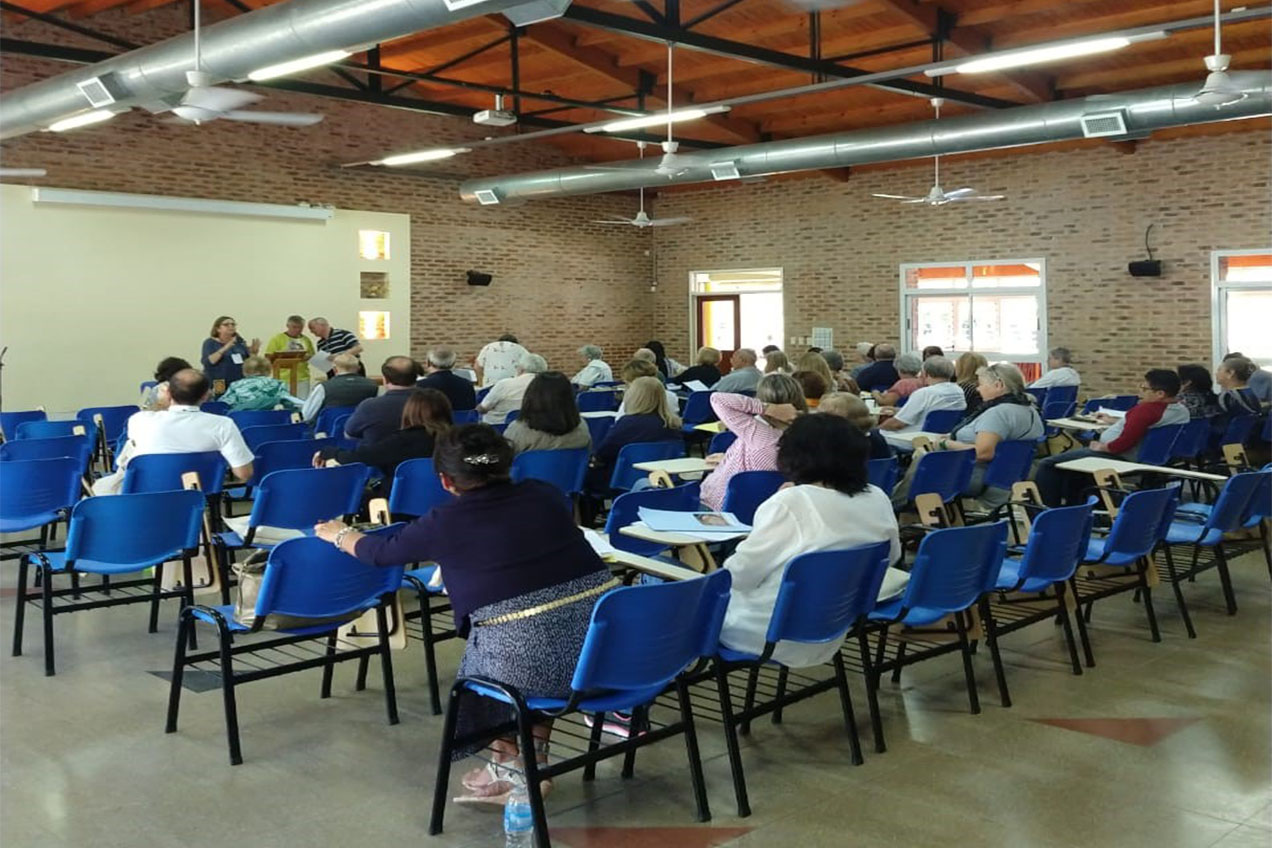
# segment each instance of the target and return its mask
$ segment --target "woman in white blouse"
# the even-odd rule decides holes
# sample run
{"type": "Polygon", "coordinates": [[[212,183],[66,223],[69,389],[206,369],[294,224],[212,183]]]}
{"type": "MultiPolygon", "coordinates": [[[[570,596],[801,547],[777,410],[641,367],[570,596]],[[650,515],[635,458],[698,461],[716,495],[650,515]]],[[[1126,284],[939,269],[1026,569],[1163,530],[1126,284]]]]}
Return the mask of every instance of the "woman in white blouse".
{"type": "MultiPolygon", "coordinates": [[[[732,573],[732,593],[721,636],[722,643],[729,648],[755,654],[763,652],[768,627],[787,562],[803,553],[847,548],[884,541],[891,543],[890,561],[898,561],[900,554],[898,527],[888,495],[868,482],[866,463],[871,448],[865,435],[845,419],[830,414],[799,417],[781,436],[777,467],[790,481],[756,510],[753,530],[723,565],[732,573]]],[[[772,658],[790,667],[812,666],[828,661],[839,648],[838,639],[822,644],[779,642],[772,658]]],[[[901,594],[908,580],[906,572],[889,567],[880,595],[880,600],[901,594]]]]}

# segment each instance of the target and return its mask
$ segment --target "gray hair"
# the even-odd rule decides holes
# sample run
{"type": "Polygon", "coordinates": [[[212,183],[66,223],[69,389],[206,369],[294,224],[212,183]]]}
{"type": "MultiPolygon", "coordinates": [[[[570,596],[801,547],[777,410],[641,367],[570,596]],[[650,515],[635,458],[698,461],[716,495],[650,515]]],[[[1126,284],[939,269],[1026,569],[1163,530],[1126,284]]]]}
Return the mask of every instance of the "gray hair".
{"type": "Polygon", "coordinates": [[[855,347],[858,353],[863,357],[867,356],[875,346],[875,345],[869,342],[858,342],[855,347]]]}
{"type": "Polygon", "coordinates": [[[657,359],[656,354],[649,348],[642,347],[637,349],[633,354],[633,359],[638,359],[656,363],[657,359]]]}
{"type": "Polygon", "coordinates": [[[521,357],[516,366],[519,371],[523,373],[542,373],[548,370],[548,366],[545,358],[540,355],[531,353],[527,353],[521,357]]]}
{"type": "Polygon", "coordinates": [[[1069,348],[1063,347],[1057,347],[1050,350],[1049,355],[1067,365],[1072,363],[1072,354],[1069,348]]]}
{"type": "Polygon", "coordinates": [[[919,356],[913,353],[907,353],[895,358],[894,366],[898,373],[912,374],[915,375],[919,374],[922,368],[922,361],[919,356]]]}
{"type": "Polygon", "coordinates": [[[428,351],[427,358],[430,365],[439,369],[448,370],[454,367],[456,360],[456,353],[451,349],[447,347],[437,347],[428,351]]]}
{"type": "MultiPolygon", "coordinates": [[[[891,360],[896,358],[896,350],[893,345],[886,343],[880,343],[875,346],[875,355],[876,361],[882,361],[891,360]]],[[[917,373],[917,367],[914,372],[917,373]]]]}
{"type": "Polygon", "coordinates": [[[602,359],[603,355],[603,351],[601,347],[595,345],[585,344],[578,349],[579,354],[589,360],[595,360],[602,359]]]}
{"type": "Polygon", "coordinates": [[[821,351],[821,356],[825,359],[832,372],[840,371],[844,368],[845,362],[843,355],[839,351],[832,349],[821,351]]]}
{"type": "Polygon", "coordinates": [[[955,373],[955,365],[948,358],[942,355],[934,355],[923,361],[922,366],[923,373],[932,378],[944,380],[952,380],[955,373]]]}
{"type": "Polygon", "coordinates": [[[331,361],[334,370],[338,373],[353,373],[358,371],[360,362],[357,357],[352,354],[346,353],[340,353],[333,357],[331,361]]]}
{"type": "Polygon", "coordinates": [[[739,348],[734,353],[732,357],[732,362],[735,367],[741,367],[754,366],[758,360],[758,356],[755,350],[748,348],[739,348]]]}
{"type": "Polygon", "coordinates": [[[1023,375],[1015,365],[1005,362],[1000,362],[980,368],[976,372],[978,379],[985,382],[1002,384],[1007,391],[1012,394],[1023,394],[1025,386],[1023,375]]]}
{"type": "Polygon", "coordinates": [[[807,406],[802,386],[791,376],[780,373],[770,373],[762,378],[757,385],[756,398],[763,403],[774,404],[792,404],[802,411],[806,410],[807,406]]]}

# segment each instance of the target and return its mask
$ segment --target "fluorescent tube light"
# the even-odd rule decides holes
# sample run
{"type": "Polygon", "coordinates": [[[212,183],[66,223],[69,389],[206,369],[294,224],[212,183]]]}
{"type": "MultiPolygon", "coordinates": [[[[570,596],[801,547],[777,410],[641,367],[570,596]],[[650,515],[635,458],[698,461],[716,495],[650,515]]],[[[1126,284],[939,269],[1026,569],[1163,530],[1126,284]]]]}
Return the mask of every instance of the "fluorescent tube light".
{"type": "Polygon", "coordinates": [[[592,133],[603,132],[621,132],[629,130],[662,125],[671,122],[679,122],[699,119],[713,114],[717,114],[729,111],[730,106],[712,106],[703,108],[689,108],[625,119],[621,119],[598,126],[584,128],[585,132],[592,133]]]}
{"type": "Polygon", "coordinates": [[[339,61],[351,55],[347,50],[332,50],[265,67],[248,73],[248,78],[253,81],[262,81],[284,76],[339,61]]]}
{"type": "Polygon", "coordinates": [[[184,197],[152,195],[41,187],[31,189],[33,203],[139,209],[151,211],[167,211],[327,221],[333,217],[333,210],[327,207],[260,203],[184,197]]]}
{"type": "Polygon", "coordinates": [[[1166,32],[1157,31],[1128,36],[1114,35],[1049,44],[1026,48],[1003,51],[927,70],[925,74],[931,78],[952,73],[968,74],[988,72],[1119,50],[1135,42],[1166,38],[1166,32]]]}
{"type": "Polygon", "coordinates": [[[106,121],[112,119],[116,113],[106,110],[95,110],[70,117],[57,121],[48,126],[48,130],[54,132],[62,132],[106,121]]]}
{"type": "Polygon", "coordinates": [[[392,167],[450,158],[460,153],[470,152],[467,148],[442,148],[414,152],[387,157],[369,164],[387,166],[392,167]]]}

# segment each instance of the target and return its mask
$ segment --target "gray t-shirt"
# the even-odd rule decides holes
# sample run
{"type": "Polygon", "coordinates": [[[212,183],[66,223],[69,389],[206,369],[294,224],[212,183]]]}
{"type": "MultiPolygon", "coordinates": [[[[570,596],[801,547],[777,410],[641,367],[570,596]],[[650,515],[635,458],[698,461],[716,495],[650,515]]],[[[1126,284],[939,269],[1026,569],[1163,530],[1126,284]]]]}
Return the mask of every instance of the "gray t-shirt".
{"type": "Polygon", "coordinates": [[[574,430],[563,435],[556,435],[530,428],[518,419],[510,424],[504,434],[512,444],[517,454],[532,450],[553,450],[583,448],[591,448],[591,436],[586,421],[582,421],[574,430]]]}
{"type": "Polygon", "coordinates": [[[732,392],[755,391],[759,382],[763,375],[758,368],[752,366],[736,369],[723,377],[713,387],[714,391],[732,392]]]}
{"type": "Polygon", "coordinates": [[[984,432],[996,433],[1003,441],[1020,440],[1035,440],[1042,436],[1044,428],[1040,418],[1034,407],[1019,404],[1003,403],[989,409],[971,422],[954,433],[954,440],[970,444],[974,442],[977,434],[984,432]]]}

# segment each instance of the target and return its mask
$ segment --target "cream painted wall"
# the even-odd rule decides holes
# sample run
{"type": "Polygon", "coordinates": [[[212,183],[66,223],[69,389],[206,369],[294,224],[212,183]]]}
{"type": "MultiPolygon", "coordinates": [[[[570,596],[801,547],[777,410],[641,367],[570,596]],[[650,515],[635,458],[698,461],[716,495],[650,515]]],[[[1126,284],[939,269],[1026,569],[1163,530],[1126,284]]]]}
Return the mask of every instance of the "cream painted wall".
{"type": "Polygon", "coordinates": [[[267,339],[282,329],[287,314],[324,315],[337,327],[356,332],[359,309],[391,311],[391,340],[365,341],[364,359],[373,375],[387,355],[410,352],[410,227],[408,215],[340,210],[327,223],[220,215],[33,204],[28,186],[0,186],[0,344],[9,346],[3,371],[3,408],[10,411],[44,405],[52,414],[90,406],[134,403],[140,381],[151,379],[155,364],[166,355],[182,356],[197,366],[202,342],[218,314],[235,316],[243,337],[267,339]],[[387,261],[366,261],[358,257],[358,229],[376,229],[391,232],[391,258],[387,261]],[[363,269],[389,272],[389,299],[362,301],[358,273],[363,269]]]}

